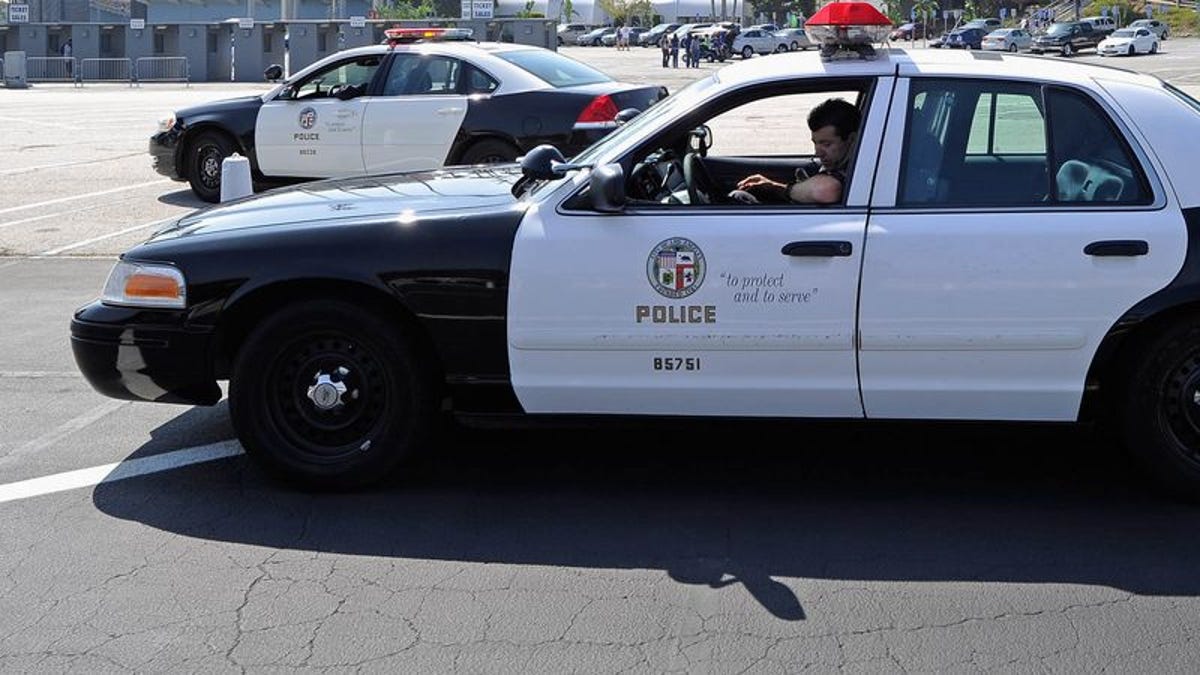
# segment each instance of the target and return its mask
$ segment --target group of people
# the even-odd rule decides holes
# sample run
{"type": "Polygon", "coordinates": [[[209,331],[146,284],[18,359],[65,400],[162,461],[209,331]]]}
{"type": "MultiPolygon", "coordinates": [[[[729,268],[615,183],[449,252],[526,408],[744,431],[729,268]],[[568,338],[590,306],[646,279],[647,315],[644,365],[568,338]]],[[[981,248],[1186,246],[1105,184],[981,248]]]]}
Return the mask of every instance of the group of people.
{"type": "Polygon", "coordinates": [[[618,51],[627,51],[630,49],[630,45],[632,34],[632,28],[628,25],[617,28],[616,33],[616,39],[615,43],[618,51]]]}
{"type": "Polygon", "coordinates": [[[732,51],[732,46],[735,35],[733,31],[727,30],[722,30],[709,33],[695,34],[689,33],[681,39],[673,32],[664,35],[660,40],[663,68],[671,67],[678,68],[680,51],[682,51],[685,67],[692,68],[698,68],[702,56],[711,53],[722,53],[721,60],[732,51]]]}

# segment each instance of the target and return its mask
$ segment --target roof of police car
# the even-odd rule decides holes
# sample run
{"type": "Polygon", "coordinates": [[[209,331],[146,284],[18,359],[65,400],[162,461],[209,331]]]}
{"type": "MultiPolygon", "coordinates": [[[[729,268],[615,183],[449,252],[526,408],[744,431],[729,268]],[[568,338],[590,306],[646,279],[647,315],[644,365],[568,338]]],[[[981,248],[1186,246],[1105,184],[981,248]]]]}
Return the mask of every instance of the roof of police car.
{"type": "Polygon", "coordinates": [[[1095,79],[1105,79],[1155,85],[1161,81],[1156,77],[1115,67],[1025,55],[967,50],[877,48],[877,57],[870,61],[849,56],[825,60],[815,51],[789,52],[732,64],[716,72],[721,83],[734,85],[794,77],[798,75],[859,77],[891,74],[952,76],[963,75],[1072,83],[1095,79]]]}

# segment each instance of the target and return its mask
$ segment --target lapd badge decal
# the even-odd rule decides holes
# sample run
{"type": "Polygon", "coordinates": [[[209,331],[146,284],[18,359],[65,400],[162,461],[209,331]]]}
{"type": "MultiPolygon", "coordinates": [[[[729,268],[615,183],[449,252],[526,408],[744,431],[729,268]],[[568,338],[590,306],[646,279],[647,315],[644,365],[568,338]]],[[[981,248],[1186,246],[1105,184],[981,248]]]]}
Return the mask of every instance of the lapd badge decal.
{"type": "Polygon", "coordinates": [[[312,129],[315,125],[317,117],[317,114],[314,108],[310,107],[305,107],[299,114],[298,122],[301,128],[307,130],[312,129]]]}
{"type": "Polygon", "coordinates": [[[661,241],[651,252],[647,261],[647,273],[650,284],[658,293],[668,298],[677,299],[689,296],[698,290],[703,282],[706,270],[704,255],[695,243],[687,239],[678,237],[661,241]]]}

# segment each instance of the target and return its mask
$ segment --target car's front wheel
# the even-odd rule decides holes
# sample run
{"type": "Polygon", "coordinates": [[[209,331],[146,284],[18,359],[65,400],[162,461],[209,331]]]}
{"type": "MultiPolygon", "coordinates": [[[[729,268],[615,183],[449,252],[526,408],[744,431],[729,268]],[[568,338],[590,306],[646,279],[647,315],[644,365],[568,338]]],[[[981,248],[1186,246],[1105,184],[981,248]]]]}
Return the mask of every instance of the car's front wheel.
{"type": "Polygon", "coordinates": [[[1062,55],[1065,57],[1069,57],[1073,54],[1073,49],[1072,45],[1068,43],[1063,46],[1062,51],[1062,55]]]}
{"type": "Polygon", "coordinates": [[[1175,324],[1137,351],[1143,355],[1127,376],[1122,416],[1124,441],[1134,457],[1152,478],[1178,495],[1200,500],[1200,319],[1192,318],[1175,324]]]}
{"type": "Polygon", "coordinates": [[[1016,53],[1019,51],[1018,46],[1014,43],[1009,45],[1008,50],[1008,51],[1012,53],[1016,53]]]}
{"type": "Polygon", "coordinates": [[[377,313],[340,300],[310,300],[283,308],[252,331],[236,358],[229,393],[231,418],[247,453],[274,477],[310,488],[350,488],[382,479],[427,441],[436,421],[435,389],[411,343],[402,336],[400,327],[377,313]]]}
{"type": "Polygon", "coordinates": [[[754,55],[754,51],[752,47],[747,46],[742,49],[741,55],[744,60],[748,60],[754,55]]]}
{"type": "Polygon", "coordinates": [[[1128,48],[1127,51],[1127,55],[1130,56],[1134,56],[1136,53],[1135,47],[1131,44],[1128,48]]]}
{"type": "Polygon", "coordinates": [[[221,166],[224,159],[234,152],[234,142],[225,134],[214,131],[206,131],[188,145],[188,178],[190,187],[199,198],[207,202],[216,203],[220,201],[221,179],[221,166]]]}
{"type": "Polygon", "coordinates": [[[1158,44],[1153,42],[1149,51],[1150,54],[1156,54],[1158,51],[1158,44]]]}

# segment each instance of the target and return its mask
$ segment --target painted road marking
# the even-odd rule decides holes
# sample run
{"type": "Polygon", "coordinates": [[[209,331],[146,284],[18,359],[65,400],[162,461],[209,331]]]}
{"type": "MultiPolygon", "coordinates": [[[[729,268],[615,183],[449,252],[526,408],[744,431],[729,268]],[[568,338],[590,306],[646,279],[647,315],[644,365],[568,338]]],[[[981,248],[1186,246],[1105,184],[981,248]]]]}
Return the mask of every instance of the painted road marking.
{"type": "Polygon", "coordinates": [[[238,456],[244,454],[241,446],[235,439],[203,446],[199,446],[147,457],[109,464],[0,485],[0,503],[82,488],[175,469],[190,465],[238,456]]]}
{"type": "Polygon", "coordinates": [[[110,400],[66,422],[53,430],[18,447],[6,455],[0,458],[0,466],[10,464],[19,458],[48,448],[62,439],[96,422],[120,408],[130,404],[130,401],[116,400],[110,400]]]}
{"type": "Polygon", "coordinates": [[[127,234],[135,231],[169,223],[172,219],[168,218],[166,219],[160,219],[107,234],[80,241],[40,253],[38,256],[54,256],[72,250],[115,237],[127,234]]]}
{"type": "Polygon", "coordinates": [[[150,186],[174,182],[169,179],[162,179],[95,192],[71,196],[37,203],[11,207],[0,210],[0,214],[42,207],[62,203],[105,195],[123,191],[138,189],[150,186]]]}

